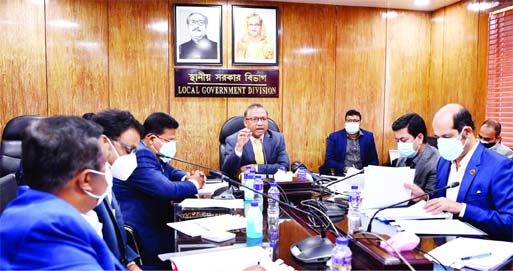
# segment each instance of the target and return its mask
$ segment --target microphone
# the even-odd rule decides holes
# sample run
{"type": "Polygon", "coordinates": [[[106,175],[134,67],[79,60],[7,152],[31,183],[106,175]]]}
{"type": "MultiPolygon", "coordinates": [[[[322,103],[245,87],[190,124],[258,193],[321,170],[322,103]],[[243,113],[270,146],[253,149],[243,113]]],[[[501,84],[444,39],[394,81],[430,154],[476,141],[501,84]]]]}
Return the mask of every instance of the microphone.
{"type": "Polygon", "coordinates": [[[430,192],[427,192],[409,199],[401,201],[391,205],[378,209],[373,215],[369,221],[368,227],[367,228],[367,232],[371,232],[372,225],[372,221],[373,221],[377,214],[385,209],[391,208],[408,202],[412,200],[417,199],[423,197],[427,195],[430,195],[440,191],[459,186],[461,184],[458,182],[453,182],[445,186],[434,190],[430,192]]]}
{"type": "Polygon", "coordinates": [[[326,188],[337,183],[344,181],[353,177],[357,175],[365,173],[364,172],[364,170],[360,170],[359,172],[353,174],[340,179],[334,181],[326,185],[325,188],[326,188]]]}
{"type": "MultiPolygon", "coordinates": [[[[334,245],[329,239],[325,237],[326,233],[324,227],[321,227],[321,235],[313,236],[298,242],[291,246],[291,254],[299,260],[307,263],[326,262],[331,256],[331,251],[334,245]]],[[[168,156],[161,153],[157,153],[156,156],[166,158],[208,170],[215,175],[219,176],[224,181],[235,186],[241,186],[258,194],[263,196],[264,198],[269,199],[268,195],[248,186],[242,184],[232,179],[221,172],[208,167],[204,166],[177,158],[168,156]]],[[[308,212],[279,199],[273,199],[283,206],[285,206],[318,220],[322,225],[324,221],[316,212],[308,212]]],[[[318,212],[323,216],[325,216],[332,226],[333,230],[338,234],[338,230],[327,216],[321,212],[318,212]]]]}

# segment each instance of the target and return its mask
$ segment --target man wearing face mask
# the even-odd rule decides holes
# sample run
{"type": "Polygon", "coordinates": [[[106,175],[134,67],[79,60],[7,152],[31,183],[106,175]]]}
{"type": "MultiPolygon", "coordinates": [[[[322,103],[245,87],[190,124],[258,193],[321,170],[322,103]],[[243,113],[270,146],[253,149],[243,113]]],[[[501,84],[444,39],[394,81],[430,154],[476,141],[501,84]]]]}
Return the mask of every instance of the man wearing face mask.
{"type": "Polygon", "coordinates": [[[162,158],[156,155],[160,153],[170,157],[174,157],[176,150],[176,131],[179,126],[178,122],[168,114],[161,112],[156,112],[148,116],[144,123],[144,132],[143,139],[139,143],[136,154],[137,160],[137,166],[130,176],[125,180],[114,178],[114,191],[122,208],[125,221],[137,230],[142,242],[142,251],[143,269],[156,269],[169,268],[169,263],[163,262],[156,255],[173,251],[173,230],[165,224],[173,221],[174,210],[171,201],[180,201],[186,197],[194,196],[205,183],[205,175],[198,170],[187,173],[178,169],[173,168],[169,162],[169,158],[162,158]]]}
{"type": "Polygon", "coordinates": [[[321,166],[319,170],[323,174],[327,174],[344,175],[347,167],[353,167],[360,169],[369,165],[378,165],[379,161],[374,140],[372,133],[360,128],[361,118],[361,113],[353,109],[346,112],[345,117],[345,128],[329,135],[327,142],[325,160],[325,164],[321,166]]]}
{"type": "Polygon", "coordinates": [[[35,121],[27,127],[22,144],[22,164],[26,186],[20,186],[17,198],[12,201],[0,217],[0,268],[6,270],[123,270],[126,269],[115,257],[101,238],[81,215],[93,209],[107,195],[106,164],[100,146],[101,127],[80,117],[56,116],[35,121]]]}
{"type": "Polygon", "coordinates": [[[437,149],[426,143],[427,129],[424,120],[417,113],[409,113],[398,118],[392,125],[392,129],[397,143],[400,156],[393,166],[400,167],[409,167],[415,169],[414,183],[426,192],[433,192],[436,182],[436,168],[440,157],[437,149]]]}
{"type": "MultiPolygon", "coordinates": [[[[429,200],[424,207],[426,211],[435,214],[445,211],[451,213],[457,218],[470,223],[489,234],[490,238],[498,240],[513,241],[513,161],[501,155],[486,149],[483,145],[478,143],[473,133],[474,125],[470,111],[458,104],[448,104],[441,108],[435,115],[433,121],[433,130],[438,139],[438,147],[441,158],[437,167],[437,183],[436,188],[441,188],[452,182],[460,182],[459,186],[441,191],[435,194],[433,199],[429,200]]],[[[422,194],[423,190],[414,184],[408,186],[412,191],[412,197],[422,194]]]]}
{"type": "Polygon", "coordinates": [[[513,150],[506,146],[501,143],[501,133],[502,127],[499,121],[491,119],[486,119],[483,123],[480,129],[479,134],[479,139],[484,146],[490,150],[494,151],[507,157],[513,160],[513,150]]]}
{"type": "Polygon", "coordinates": [[[120,180],[126,180],[137,166],[137,162],[135,154],[136,148],[140,140],[140,135],[143,129],[141,125],[130,112],[113,109],[89,115],[90,120],[102,126],[103,130],[103,134],[101,140],[102,151],[107,161],[107,172],[108,190],[107,197],[94,210],[87,213],[86,218],[97,230],[117,258],[131,270],[141,270],[134,261],[139,257],[127,243],[123,216],[116,198],[112,192],[113,178],[114,177],[120,180]]]}

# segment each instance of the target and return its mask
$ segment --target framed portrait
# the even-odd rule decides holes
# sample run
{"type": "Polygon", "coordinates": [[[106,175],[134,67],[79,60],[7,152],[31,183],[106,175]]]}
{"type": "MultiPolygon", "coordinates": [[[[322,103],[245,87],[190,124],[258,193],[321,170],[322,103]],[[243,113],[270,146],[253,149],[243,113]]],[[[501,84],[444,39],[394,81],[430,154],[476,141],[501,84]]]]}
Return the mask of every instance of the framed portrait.
{"type": "Polygon", "coordinates": [[[232,10],[232,63],[236,65],[278,65],[278,11],[277,7],[243,6],[233,5],[232,10]]]}
{"type": "Polygon", "coordinates": [[[175,44],[174,48],[176,65],[188,65],[192,64],[211,65],[218,65],[222,64],[222,5],[203,5],[181,4],[174,4],[174,24],[175,44]]]}

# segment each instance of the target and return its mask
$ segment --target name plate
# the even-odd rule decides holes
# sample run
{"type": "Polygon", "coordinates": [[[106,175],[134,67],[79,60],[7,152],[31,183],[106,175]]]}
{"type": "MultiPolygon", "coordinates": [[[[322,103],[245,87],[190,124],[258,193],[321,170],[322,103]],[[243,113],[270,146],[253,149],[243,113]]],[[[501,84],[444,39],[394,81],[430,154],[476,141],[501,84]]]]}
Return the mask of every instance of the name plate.
{"type": "Polygon", "coordinates": [[[279,70],[245,70],[223,69],[199,69],[175,68],[175,97],[248,97],[275,98],[279,97],[279,70]]]}

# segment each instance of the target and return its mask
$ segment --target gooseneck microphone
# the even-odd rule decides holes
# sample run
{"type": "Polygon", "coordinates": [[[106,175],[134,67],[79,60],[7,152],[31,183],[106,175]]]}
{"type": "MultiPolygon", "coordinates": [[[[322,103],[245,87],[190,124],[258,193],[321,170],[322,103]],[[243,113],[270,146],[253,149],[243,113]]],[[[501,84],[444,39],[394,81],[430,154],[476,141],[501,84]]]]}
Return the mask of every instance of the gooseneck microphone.
{"type": "Polygon", "coordinates": [[[427,192],[409,199],[401,201],[385,207],[378,209],[373,215],[369,221],[368,227],[367,228],[367,232],[371,232],[372,224],[372,222],[378,213],[386,209],[390,208],[395,207],[404,203],[406,203],[412,200],[420,198],[429,195],[433,194],[440,191],[459,186],[461,184],[458,182],[453,182],[445,186],[434,190],[430,192],[427,192]]]}
{"type": "Polygon", "coordinates": [[[353,174],[340,179],[334,181],[326,185],[325,188],[326,188],[337,183],[344,181],[353,177],[357,175],[365,173],[364,172],[364,170],[362,170],[358,171],[359,172],[353,174]]]}

